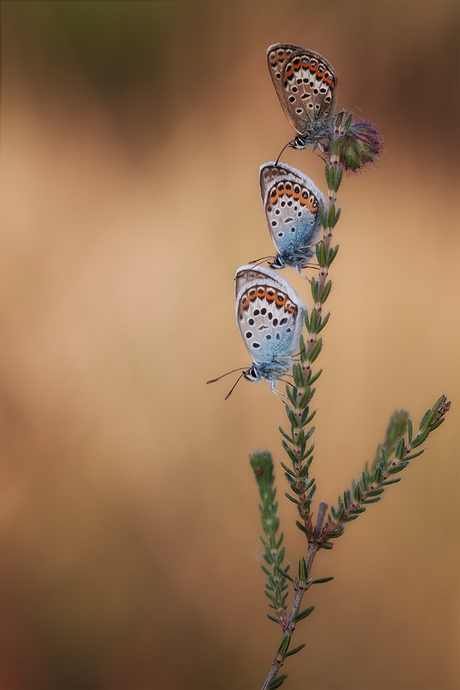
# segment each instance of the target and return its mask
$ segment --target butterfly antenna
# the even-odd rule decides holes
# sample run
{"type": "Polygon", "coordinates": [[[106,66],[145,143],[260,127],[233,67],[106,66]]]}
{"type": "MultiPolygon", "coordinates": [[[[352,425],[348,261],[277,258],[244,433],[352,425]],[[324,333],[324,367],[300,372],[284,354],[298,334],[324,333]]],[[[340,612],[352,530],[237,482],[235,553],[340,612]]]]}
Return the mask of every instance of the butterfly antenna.
{"type": "Polygon", "coordinates": [[[254,265],[259,265],[265,261],[270,259],[272,260],[275,258],[272,256],[265,256],[267,257],[258,258],[260,259],[256,260],[249,261],[249,264],[254,265]]]}
{"type": "Polygon", "coordinates": [[[226,401],[230,396],[233,391],[240,380],[244,375],[244,373],[242,373],[238,378],[235,383],[232,387],[228,394],[226,395],[225,400],[226,401]]]}
{"type": "Polygon", "coordinates": [[[289,142],[284,146],[279,154],[277,159],[275,163],[275,167],[278,166],[279,161],[281,156],[285,149],[289,147],[293,147],[295,140],[293,140],[289,142]]]}
{"type": "Polygon", "coordinates": [[[235,369],[228,372],[220,376],[215,379],[207,381],[206,383],[208,384],[216,382],[222,378],[228,375],[237,371],[240,371],[247,368],[245,367],[242,367],[235,369]]]}

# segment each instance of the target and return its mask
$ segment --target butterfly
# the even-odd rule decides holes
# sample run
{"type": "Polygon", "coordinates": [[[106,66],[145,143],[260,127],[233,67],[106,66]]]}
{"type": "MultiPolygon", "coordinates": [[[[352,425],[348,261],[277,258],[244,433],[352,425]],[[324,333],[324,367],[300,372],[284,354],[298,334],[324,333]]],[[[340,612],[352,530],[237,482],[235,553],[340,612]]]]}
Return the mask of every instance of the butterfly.
{"type": "Polygon", "coordinates": [[[236,308],[236,320],[242,337],[253,362],[250,368],[244,371],[242,375],[248,380],[260,383],[263,379],[269,381],[271,389],[275,390],[278,380],[292,367],[292,358],[299,348],[299,341],[304,321],[305,306],[299,296],[286,280],[269,269],[245,264],[237,270],[235,280],[236,308]]]}
{"type": "Polygon", "coordinates": [[[269,264],[271,268],[281,269],[285,266],[294,266],[302,277],[301,269],[306,267],[315,252],[315,245],[321,225],[318,208],[325,206],[325,199],[322,193],[308,176],[287,164],[268,162],[260,167],[259,180],[260,190],[269,231],[278,253],[273,262],[269,264]]]}
{"type": "MultiPolygon", "coordinates": [[[[273,271],[261,266],[244,265],[237,270],[235,280],[236,308],[236,319],[242,337],[253,362],[249,369],[244,369],[225,399],[228,398],[241,378],[259,383],[263,380],[270,382],[270,387],[279,397],[283,395],[276,389],[277,381],[291,369],[293,357],[299,348],[299,341],[304,321],[305,306],[299,296],[286,280],[273,271]]],[[[211,384],[222,377],[206,382],[211,384]]]]}
{"type": "Polygon", "coordinates": [[[303,149],[307,146],[316,146],[323,140],[328,138],[330,125],[328,119],[334,115],[337,92],[338,77],[329,62],[318,53],[294,44],[278,43],[267,48],[267,59],[269,71],[278,97],[285,115],[297,134],[294,140],[288,143],[292,148],[303,149]]]}

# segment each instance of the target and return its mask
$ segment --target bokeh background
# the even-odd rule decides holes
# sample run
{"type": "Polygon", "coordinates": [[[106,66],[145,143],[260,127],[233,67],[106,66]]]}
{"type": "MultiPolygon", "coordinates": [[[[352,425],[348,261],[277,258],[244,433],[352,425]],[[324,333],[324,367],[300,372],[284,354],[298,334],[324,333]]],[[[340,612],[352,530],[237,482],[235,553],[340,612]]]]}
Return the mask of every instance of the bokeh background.
{"type": "MultiPolygon", "coordinates": [[[[344,181],[339,194],[343,210],[336,236],[342,247],[333,268],[334,289],[328,303],[332,312],[320,361],[325,370],[318,386],[315,472],[319,498],[332,503],[372,456],[394,408],[408,408],[416,421],[443,391],[453,398],[453,411],[399,484],[349,528],[332,552],[320,553],[313,568],[315,577],[335,576],[334,582],[311,589],[304,602],[317,608],[295,635],[308,648],[287,663],[290,690],[455,690],[458,686],[458,557],[459,145],[459,8],[456,1],[242,2],[1,2],[1,217],[2,579],[2,690],[248,690],[262,685],[280,638],[277,627],[266,619],[256,487],[247,458],[253,449],[270,447],[276,460],[283,458],[277,426],[284,409],[267,388],[242,381],[226,403],[233,376],[209,387],[204,381],[250,362],[234,321],[233,279],[236,267],[273,251],[258,194],[258,166],[274,158],[293,134],[279,106],[266,67],[266,48],[277,40],[298,43],[323,53],[340,74],[339,104],[377,123],[385,137],[385,154],[377,169],[344,181]]],[[[280,510],[291,563],[306,551],[292,505],[283,499],[284,479],[278,472],[280,510]]],[[[286,151],[282,159],[308,173],[324,190],[322,162],[311,151],[286,151]]],[[[284,274],[309,301],[307,285],[288,269],[284,274]]]]}

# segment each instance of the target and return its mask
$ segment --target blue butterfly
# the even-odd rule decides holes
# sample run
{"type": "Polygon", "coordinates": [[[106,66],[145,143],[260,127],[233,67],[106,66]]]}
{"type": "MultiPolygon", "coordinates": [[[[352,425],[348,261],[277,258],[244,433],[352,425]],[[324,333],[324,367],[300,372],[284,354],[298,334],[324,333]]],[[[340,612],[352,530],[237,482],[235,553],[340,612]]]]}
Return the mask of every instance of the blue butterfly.
{"type": "Polygon", "coordinates": [[[319,215],[319,206],[325,207],[325,200],[322,193],[308,176],[297,169],[282,163],[267,162],[260,167],[259,182],[265,215],[271,236],[278,253],[273,262],[269,264],[271,268],[280,269],[287,265],[295,267],[301,276],[301,269],[306,267],[315,252],[315,246],[321,226],[319,215]]]}
{"type": "Polygon", "coordinates": [[[267,49],[267,59],[269,71],[276,92],[285,115],[297,134],[294,140],[286,145],[296,149],[305,149],[307,145],[315,148],[319,144],[322,148],[328,142],[331,128],[331,119],[334,115],[337,93],[338,76],[330,63],[320,54],[295,44],[276,43],[267,49]]]}
{"type": "Polygon", "coordinates": [[[260,266],[244,265],[237,270],[235,280],[236,306],[236,318],[241,335],[253,361],[252,366],[242,374],[246,379],[260,383],[263,379],[269,381],[271,389],[274,390],[279,379],[291,369],[293,356],[299,349],[299,341],[304,321],[305,306],[299,296],[285,279],[269,269],[260,266]]]}

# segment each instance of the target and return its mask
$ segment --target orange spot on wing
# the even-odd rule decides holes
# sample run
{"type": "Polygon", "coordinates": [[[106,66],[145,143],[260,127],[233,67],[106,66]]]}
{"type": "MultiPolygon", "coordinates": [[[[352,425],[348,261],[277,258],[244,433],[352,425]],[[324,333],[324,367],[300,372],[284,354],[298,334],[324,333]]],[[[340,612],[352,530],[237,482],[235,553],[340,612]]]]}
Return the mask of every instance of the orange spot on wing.
{"type": "Polygon", "coordinates": [[[277,307],[278,306],[282,306],[285,304],[286,300],[286,296],[282,293],[277,293],[275,298],[277,307]]]}

